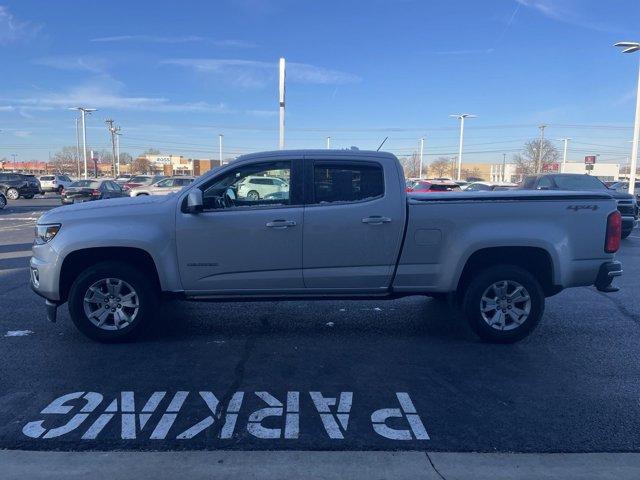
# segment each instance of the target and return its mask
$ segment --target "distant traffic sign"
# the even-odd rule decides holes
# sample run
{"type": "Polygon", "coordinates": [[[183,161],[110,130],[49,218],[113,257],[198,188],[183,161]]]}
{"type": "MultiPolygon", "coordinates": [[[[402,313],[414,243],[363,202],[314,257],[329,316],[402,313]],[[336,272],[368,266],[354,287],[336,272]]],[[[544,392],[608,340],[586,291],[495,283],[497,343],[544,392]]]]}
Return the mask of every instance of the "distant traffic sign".
{"type": "Polygon", "coordinates": [[[543,163],[542,170],[544,172],[552,172],[554,173],[559,172],[559,164],[557,163],[543,163]]]}
{"type": "Polygon", "coordinates": [[[584,161],[584,163],[588,165],[592,165],[596,163],[596,156],[585,156],[584,161]]]}

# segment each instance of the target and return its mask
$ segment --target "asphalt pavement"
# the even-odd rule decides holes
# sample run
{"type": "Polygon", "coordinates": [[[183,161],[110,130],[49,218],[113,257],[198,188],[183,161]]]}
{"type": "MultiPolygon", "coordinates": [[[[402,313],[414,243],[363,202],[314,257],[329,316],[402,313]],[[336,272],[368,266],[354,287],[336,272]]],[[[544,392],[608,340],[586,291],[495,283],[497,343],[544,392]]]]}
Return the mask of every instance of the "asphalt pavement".
{"type": "Polygon", "coordinates": [[[43,300],[28,289],[28,265],[35,220],[45,210],[58,205],[59,198],[47,195],[45,199],[17,200],[0,213],[0,449],[133,451],[146,450],[305,450],[469,452],[636,452],[640,451],[640,299],[640,231],[623,241],[618,258],[625,266],[618,294],[601,294],[593,288],[571,289],[549,299],[542,323],[530,337],[512,346],[480,343],[460,316],[445,304],[421,296],[389,301],[329,301],[323,302],[199,303],[177,302],[163,304],[153,333],[135,343],[104,345],[88,340],[73,327],[65,305],[60,309],[57,324],[46,322],[43,300]]]}

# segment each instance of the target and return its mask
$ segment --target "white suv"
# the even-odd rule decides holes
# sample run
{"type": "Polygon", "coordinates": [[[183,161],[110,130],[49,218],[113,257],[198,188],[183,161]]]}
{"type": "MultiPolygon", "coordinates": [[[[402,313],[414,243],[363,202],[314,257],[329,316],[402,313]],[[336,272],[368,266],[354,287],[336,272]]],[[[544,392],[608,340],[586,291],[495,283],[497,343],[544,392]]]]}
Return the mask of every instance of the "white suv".
{"type": "Polygon", "coordinates": [[[239,184],[237,194],[239,198],[246,198],[249,200],[255,201],[273,194],[277,194],[281,192],[289,192],[289,184],[284,180],[276,177],[260,176],[248,176],[239,184]]]}
{"type": "Polygon", "coordinates": [[[42,192],[56,192],[60,193],[63,189],[68,187],[73,182],[68,176],[64,175],[45,175],[39,177],[40,184],[42,192]]]}

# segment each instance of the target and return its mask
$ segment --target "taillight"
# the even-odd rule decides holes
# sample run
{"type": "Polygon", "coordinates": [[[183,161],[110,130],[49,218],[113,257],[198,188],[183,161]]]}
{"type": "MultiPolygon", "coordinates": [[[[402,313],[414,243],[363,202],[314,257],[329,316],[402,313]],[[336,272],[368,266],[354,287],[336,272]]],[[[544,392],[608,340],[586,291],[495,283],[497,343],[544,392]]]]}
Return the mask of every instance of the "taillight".
{"type": "Polygon", "coordinates": [[[101,190],[96,189],[92,190],[91,195],[94,196],[100,196],[101,192],[99,191],[101,190]]]}
{"type": "Polygon", "coordinates": [[[620,211],[615,211],[608,216],[607,221],[605,244],[604,249],[606,253],[615,253],[619,249],[622,231],[622,221],[620,211]]]}

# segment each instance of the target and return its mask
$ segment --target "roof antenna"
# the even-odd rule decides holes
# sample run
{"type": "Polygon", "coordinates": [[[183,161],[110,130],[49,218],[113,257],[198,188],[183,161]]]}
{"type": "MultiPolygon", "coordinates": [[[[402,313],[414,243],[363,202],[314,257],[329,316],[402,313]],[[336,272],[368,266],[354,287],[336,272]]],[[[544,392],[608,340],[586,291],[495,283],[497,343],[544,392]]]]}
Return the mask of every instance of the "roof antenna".
{"type": "Polygon", "coordinates": [[[380,149],[384,144],[388,138],[388,136],[385,137],[385,138],[379,146],[376,151],[379,151],[380,149]]]}

